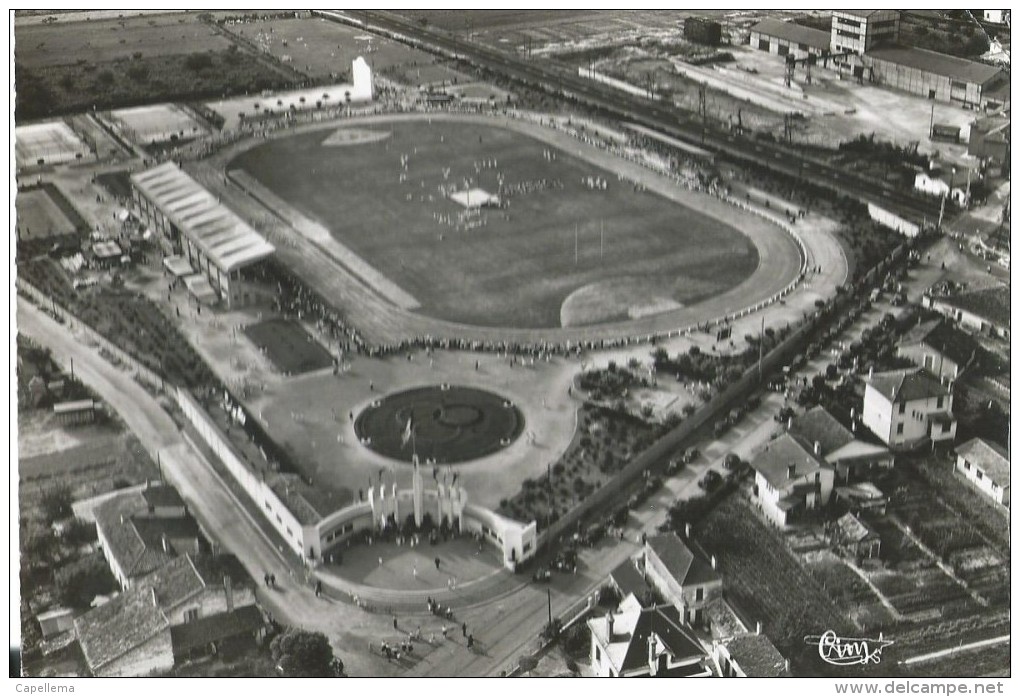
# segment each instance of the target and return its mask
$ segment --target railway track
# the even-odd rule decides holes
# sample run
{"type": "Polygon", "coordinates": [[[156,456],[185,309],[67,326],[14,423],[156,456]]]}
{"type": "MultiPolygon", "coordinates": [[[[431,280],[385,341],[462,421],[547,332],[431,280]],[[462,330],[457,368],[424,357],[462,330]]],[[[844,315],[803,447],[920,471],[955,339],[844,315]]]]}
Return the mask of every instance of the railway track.
{"type": "Polygon", "coordinates": [[[427,50],[470,61],[481,67],[532,87],[553,91],[567,98],[582,102],[612,118],[626,120],[664,133],[714,153],[718,158],[737,165],[754,165],[867,202],[872,202],[918,222],[938,218],[937,204],[907,192],[897,191],[888,185],[807,156],[779,143],[746,137],[710,123],[704,123],[688,112],[648,99],[617,93],[549,61],[538,62],[520,59],[504,52],[421,27],[387,12],[353,11],[343,15],[323,13],[326,18],[336,21],[353,18],[364,23],[362,28],[377,31],[427,50]]]}

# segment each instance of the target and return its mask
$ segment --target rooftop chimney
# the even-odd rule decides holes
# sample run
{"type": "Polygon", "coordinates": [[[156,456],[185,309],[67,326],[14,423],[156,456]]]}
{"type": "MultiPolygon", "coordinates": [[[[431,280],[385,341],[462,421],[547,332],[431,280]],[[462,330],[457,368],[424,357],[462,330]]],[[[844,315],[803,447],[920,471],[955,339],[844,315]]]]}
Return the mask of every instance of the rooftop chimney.
{"type": "Polygon", "coordinates": [[[690,538],[691,534],[691,528],[690,523],[685,523],[685,536],[686,538],[690,538]]]}
{"type": "Polygon", "coordinates": [[[757,621],[756,624],[755,632],[756,636],[761,634],[762,626],[760,621],[757,621]]]}
{"type": "Polygon", "coordinates": [[[787,473],[788,479],[793,479],[795,476],[796,466],[792,464],[787,466],[787,473]]]}
{"type": "Polygon", "coordinates": [[[815,440],[813,449],[814,453],[816,456],[820,456],[822,451],[820,441],[816,441],[815,440]]]}
{"type": "Polygon", "coordinates": [[[607,616],[607,620],[608,638],[610,644],[612,641],[614,629],[614,617],[611,611],[607,616]]]}
{"type": "Polygon", "coordinates": [[[717,568],[717,559],[715,555],[712,555],[710,560],[711,562],[711,568],[714,570],[718,569],[717,568]]]}
{"type": "Polygon", "coordinates": [[[126,518],[124,514],[122,513],[120,516],[120,522],[122,525],[125,524],[126,520],[126,518]]]}
{"type": "Polygon", "coordinates": [[[873,366],[869,368],[869,374],[868,376],[869,380],[873,378],[874,372],[874,368],[873,366]]]}
{"type": "Polygon", "coordinates": [[[154,607],[158,607],[158,603],[155,589],[154,587],[150,587],[150,591],[151,599],[153,606],[154,607]]]}
{"type": "Polygon", "coordinates": [[[171,551],[169,541],[167,536],[164,532],[161,536],[162,545],[163,551],[169,554],[171,551]]]}
{"type": "Polygon", "coordinates": [[[792,429],[793,422],[793,418],[792,416],[787,419],[787,430],[792,429]]]}

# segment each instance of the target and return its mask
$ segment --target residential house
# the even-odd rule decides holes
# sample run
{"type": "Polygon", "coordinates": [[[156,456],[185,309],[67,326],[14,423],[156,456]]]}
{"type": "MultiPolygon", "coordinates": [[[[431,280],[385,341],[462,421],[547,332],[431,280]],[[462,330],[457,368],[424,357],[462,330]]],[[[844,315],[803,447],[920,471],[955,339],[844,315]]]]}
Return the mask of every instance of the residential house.
{"type": "Polygon", "coordinates": [[[216,654],[225,641],[249,640],[257,644],[266,636],[267,626],[261,610],[257,606],[249,605],[224,613],[199,619],[188,623],[171,627],[171,636],[175,662],[210,654],[216,654]]]}
{"type": "Polygon", "coordinates": [[[66,608],[58,607],[39,614],[36,618],[40,626],[43,639],[49,639],[68,630],[73,629],[73,610],[66,608]]]}
{"type": "Polygon", "coordinates": [[[788,433],[793,436],[806,448],[813,452],[817,449],[823,461],[832,467],[835,473],[835,481],[846,483],[860,479],[870,474],[876,469],[886,469],[894,466],[894,457],[888,448],[860,440],[822,406],[816,406],[799,416],[790,419],[788,426],[788,433]]]}
{"type": "Polygon", "coordinates": [[[866,559],[877,559],[880,553],[881,543],[881,538],[877,532],[852,512],[848,512],[833,523],[830,533],[833,544],[845,556],[859,560],[866,559]]]}
{"type": "Polygon", "coordinates": [[[1009,509],[1010,503],[1010,466],[1008,452],[996,444],[980,438],[974,438],[956,448],[955,470],[965,477],[977,490],[997,503],[1009,509]]]}
{"type": "Polygon", "coordinates": [[[861,422],[892,449],[909,449],[930,441],[935,443],[950,442],[955,438],[957,422],[952,412],[952,383],[941,381],[923,369],[909,369],[870,374],[866,382],[861,422]]]}
{"type": "Polygon", "coordinates": [[[141,491],[133,490],[103,503],[95,509],[97,537],[111,571],[125,591],[130,589],[133,583],[165,565],[178,555],[186,553],[196,554],[203,551],[205,543],[197,522],[189,516],[170,517],[150,514],[150,505],[141,491]]]}
{"type": "Polygon", "coordinates": [[[975,364],[979,355],[979,346],[973,338],[949,325],[942,319],[935,319],[917,325],[903,335],[897,347],[897,355],[911,361],[917,366],[925,369],[938,378],[945,378],[955,380],[968,368],[975,364]]]}
{"type": "Polygon", "coordinates": [[[616,611],[602,617],[591,618],[587,623],[591,634],[591,668],[596,677],[708,677],[712,675],[709,665],[709,656],[692,630],[684,624],[676,607],[667,605],[644,608],[630,595],[616,611]]]}
{"type": "Polygon", "coordinates": [[[754,496],[766,517],[778,526],[785,526],[828,503],[832,493],[834,481],[834,469],[822,460],[820,443],[812,449],[806,448],[797,438],[787,433],[767,443],[764,450],[758,453],[750,462],[755,474],[754,496]]]}
{"type": "Polygon", "coordinates": [[[139,675],[166,670],[173,666],[175,656],[189,655],[232,636],[232,631],[244,635],[254,632],[253,617],[261,615],[256,606],[254,584],[236,558],[230,555],[185,555],[172,560],[153,573],[136,581],[132,588],[75,620],[75,632],[92,675],[105,677],[139,675]],[[197,629],[177,631],[177,645],[171,629],[202,621],[197,629]]]}
{"type": "Polygon", "coordinates": [[[948,295],[925,295],[922,299],[922,305],[948,317],[964,329],[1009,340],[1010,336],[1010,294],[1008,286],[998,286],[948,295]]]}
{"type": "Polygon", "coordinates": [[[75,632],[86,663],[92,675],[96,677],[133,677],[162,673],[173,667],[174,663],[170,623],[151,592],[129,591],[75,619],[75,632]]]}
{"type": "Polygon", "coordinates": [[[759,632],[741,635],[719,641],[713,642],[714,658],[721,677],[744,677],[761,678],[792,677],[789,670],[789,663],[767,637],[759,632]]]}
{"type": "Polygon", "coordinates": [[[619,593],[619,597],[625,598],[632,595],[643,606],[649,606],[654,605],[654,591],[652,587],[645,579],[644,575],[637,565],[639,559],[629,558],[620,564],[610,573],[609,580],[610,585],[619,593]]]}
{"type": "Polygon", "coordinates": [[[665,601],[671,603],[678,611],[683,622],[699,627],[706,622],[705,609],[713,599],[722,595],[723,583],[722,577],[717,571],[715,557],[707,558],[702,553],[693,551],[676,534],[668,533],[648,537],[638,559],[638,568],[643,574],[644,579],[654,588],[665,601]]]}
{"type": "Polygon", "coordinates": [[[177,518],[188,515],[187,505],[175,488],[148,481],[145,487],[140,493],[145,502],[149,516],[164,518],[177,518]]]}
{"type": "Polygon", "coordinates": [[[947,175],[939,170],[933,170],[929,172],[920,172],[915,175],[914,188],[923,193],[940,198],[947,197],[958,205],[966,206],[969,196],[966,184],[966,175],[958,176],[954,172],[947,175]]]}

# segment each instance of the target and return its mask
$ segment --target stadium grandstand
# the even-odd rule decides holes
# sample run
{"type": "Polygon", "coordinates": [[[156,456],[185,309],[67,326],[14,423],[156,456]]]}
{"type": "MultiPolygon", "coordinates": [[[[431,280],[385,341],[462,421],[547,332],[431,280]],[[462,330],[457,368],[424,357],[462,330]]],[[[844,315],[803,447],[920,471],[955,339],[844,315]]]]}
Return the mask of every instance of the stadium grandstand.
{"type": "MultiPolygon", "coordinates": [[[[198,275],[204,277],[211,288],[228,307],[235,307],[254,299],[250,285],[244,281],[244,270],[271,256],[275,250],[271,244],[214,196],[173,163],[169,162],[131,176],[132,194],[141,218],[161,237],[164,250],[171,254],[182,254],[198,275]]],[[[208,288],[200,279],[191,278],[185,282],[196,296],[204,295],[208,288]]]]}

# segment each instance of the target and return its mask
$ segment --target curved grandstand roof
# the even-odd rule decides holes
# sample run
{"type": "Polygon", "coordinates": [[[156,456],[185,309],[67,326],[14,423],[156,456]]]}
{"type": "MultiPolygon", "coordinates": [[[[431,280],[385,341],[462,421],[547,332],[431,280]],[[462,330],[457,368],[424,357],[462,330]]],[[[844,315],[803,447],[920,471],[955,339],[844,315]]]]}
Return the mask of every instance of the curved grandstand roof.
{"type": "Polygon", "coordinates": [[[131,175],[132,184],[155,205],[182,233],[196,244],[215,266],[226,273],[271,256],[276,249],[230,209],[218,202],[217,198],[173,163],[168,162],[146,171],[131,175]]]}

